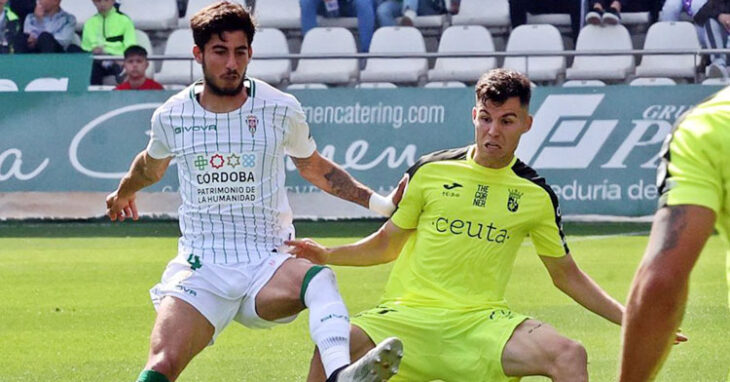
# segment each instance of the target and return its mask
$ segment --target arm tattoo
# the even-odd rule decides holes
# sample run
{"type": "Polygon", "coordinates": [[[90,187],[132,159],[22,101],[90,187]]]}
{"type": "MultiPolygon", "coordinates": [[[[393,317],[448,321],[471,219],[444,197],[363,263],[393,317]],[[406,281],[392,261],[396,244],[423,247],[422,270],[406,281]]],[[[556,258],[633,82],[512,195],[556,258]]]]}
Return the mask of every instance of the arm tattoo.
{"type": "Polygon", "coordinates": [[[329,172],[323,176],[327,180],[331,193],[343,199],[357,203],[366,207],[368,206],[370,194],[369,190],[354,179],[346,172],[337,166],[333,166],[329,172]]]}
{"type": "Polygon", "coordinates": [[[679,239],[687,224],[685,219],[686,211],[683,206],[678,206],[676,207],[669,207],[669,215],[667,218],[667,227],[665,227],[665,235],[664,233],[665,240],[663,241],[661,250],[662,252],[672,250],[677,246],[679,239]]]}

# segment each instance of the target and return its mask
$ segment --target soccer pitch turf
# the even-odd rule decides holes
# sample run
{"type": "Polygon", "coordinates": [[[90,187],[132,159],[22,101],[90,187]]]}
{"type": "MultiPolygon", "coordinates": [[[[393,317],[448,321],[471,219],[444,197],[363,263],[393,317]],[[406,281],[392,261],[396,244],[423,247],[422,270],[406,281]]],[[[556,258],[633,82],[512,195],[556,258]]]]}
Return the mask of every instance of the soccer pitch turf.
{"type": "MultiPolygon", "coordinates": [[[[174,224],[145,222],[113,227],[108,224],[0,224],[0,381],[134,381],[144,363],[154,314],[147,290],[157,282],[165,265],[175,255],[176,243],[174,224]]],[[[693,272],[689,303],[682,327],[690,342],[675,346],[658,381],[725,381],[730,363],[730,318],[728,314],[724,249],[719,237],[713,235],[693,272]]],[[[312,351],[305,311],[294,323],[267,330],[251,330],[234,323],[219,337],[215,345],[205,350],[189,366],[178,381],[304,381],[312,351]]],[[[620,338],[620,328],[581,308],[553,286],[528,239],[520,250],[506,297],[514,310],[550,323],[562,333],[583,343],[589,353],[589,370],[592,381],[615,381],[620,338]]],[[[625,230],[597,226],[573,225],[567,229],[571,251],[579,265],[613,296],[624,302],[631,279],[645,247],[648,237],[624,235],[595,236],[625,230]]],[[[342,293],[351,312],[355,313],[377,304],[392,265],[365,268],[335,267],[342,293]]],[[[379,224],[364,222],[298,224],[299,237],[310,236],[330,245],[351,242],[372,232],[379,224]]],[[[549,379],[532,377],[522,381],[535,382],[549,379]]]]}

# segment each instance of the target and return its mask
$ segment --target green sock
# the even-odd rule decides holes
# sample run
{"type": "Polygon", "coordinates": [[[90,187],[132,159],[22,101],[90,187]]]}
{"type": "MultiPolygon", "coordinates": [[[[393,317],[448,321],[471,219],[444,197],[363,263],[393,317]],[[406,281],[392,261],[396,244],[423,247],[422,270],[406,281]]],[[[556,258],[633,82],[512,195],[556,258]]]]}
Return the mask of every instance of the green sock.
{"type": "Polygon", "coordinates": [[[143,370],[136,382],[169,382],[169,380],[162,374],[156,371],[152,370],[143,370]]]}

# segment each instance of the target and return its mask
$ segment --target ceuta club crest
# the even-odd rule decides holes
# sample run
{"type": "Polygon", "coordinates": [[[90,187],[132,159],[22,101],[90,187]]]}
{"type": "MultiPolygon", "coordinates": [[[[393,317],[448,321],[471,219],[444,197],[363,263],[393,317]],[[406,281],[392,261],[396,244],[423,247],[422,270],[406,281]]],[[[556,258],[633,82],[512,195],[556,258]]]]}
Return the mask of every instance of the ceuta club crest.
{"type": "Polygon", "coordinates": [[[255,134],[257,128],[258,122],[258,118],[254,115],[248,115],[246,118],[249,132],[250,132],[252,136],[255,134]]]}
{"type": "Polygon", "coordinates": [[[524,194],[515,189],[509,189],[509,195],[507,205],[508,210],[511,212],[516,212],[518,209],[520,200],[523,195],[524,194]]]}

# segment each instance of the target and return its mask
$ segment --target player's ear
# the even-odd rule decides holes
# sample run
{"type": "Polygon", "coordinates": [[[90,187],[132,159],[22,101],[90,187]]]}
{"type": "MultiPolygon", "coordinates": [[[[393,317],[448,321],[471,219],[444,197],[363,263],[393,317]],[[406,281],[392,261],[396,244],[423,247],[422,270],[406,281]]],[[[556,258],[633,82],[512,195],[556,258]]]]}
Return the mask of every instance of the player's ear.
{"type": "Polygon", "coordinates": [[[524,132],[526,133],[527,132],[531,129],[533,122],[533,116],[529,114],[527,115],[526,124],[526,128],[524,132]]]}
{"type": "Polygon", "coordinates": [[[472,113],[472,120],[475,121],[476,121],[477,110],[476,105],[474,108],[473,106],[472,113]]]}
{"type": "Polygon", "coordinates": [[[203,61],[203,54],[200,48],[196,45],[194,45],[193,48],[193,54],[197,63],[202,65],[203,61]]]}

